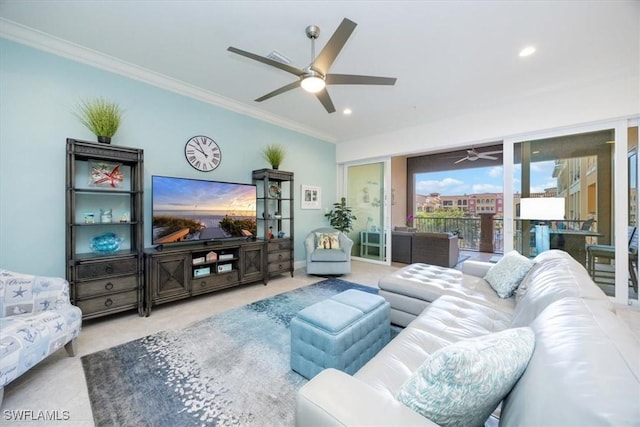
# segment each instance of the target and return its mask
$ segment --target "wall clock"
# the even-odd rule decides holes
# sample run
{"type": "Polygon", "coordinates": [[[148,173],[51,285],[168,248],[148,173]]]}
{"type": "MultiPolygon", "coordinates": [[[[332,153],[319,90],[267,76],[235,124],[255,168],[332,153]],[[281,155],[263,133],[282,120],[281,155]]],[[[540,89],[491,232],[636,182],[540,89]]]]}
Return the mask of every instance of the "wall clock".
{"type": "Polygon", "coordinates": [[[200,135],[190,138],[185,145],[185,156],[189,164],[197,170],[206,172],[211,171],[218,167],[221,162],[221,150],[215,141],[209,137],[200,135]]]}

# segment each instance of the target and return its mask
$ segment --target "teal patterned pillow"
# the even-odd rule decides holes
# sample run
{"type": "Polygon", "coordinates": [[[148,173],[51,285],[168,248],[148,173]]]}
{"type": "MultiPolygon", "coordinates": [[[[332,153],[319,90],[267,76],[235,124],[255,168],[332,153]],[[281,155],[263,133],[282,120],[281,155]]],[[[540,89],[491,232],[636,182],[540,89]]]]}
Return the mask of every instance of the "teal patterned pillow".
{"type": "Polygon", "coordinates": [[[533,266],[535,262],[516,252],[518,251],[513,250],[503,256],[500,261],[489,269],[484,278],[496,292],[500,298],[506,298],[511,297],[528,272],[533,266]]]}
{"type": "Polygon", "coordinates": [[[398,394],[398,399],[408,407],[443,427],[458,426],[465,427],[482,426],[493,411],[509,392],[525,370],[534,349],[535,335],[530,327],[510,329],[496,333],[457,342],[435,352],[420,367],[403,385],[398,394]]]}

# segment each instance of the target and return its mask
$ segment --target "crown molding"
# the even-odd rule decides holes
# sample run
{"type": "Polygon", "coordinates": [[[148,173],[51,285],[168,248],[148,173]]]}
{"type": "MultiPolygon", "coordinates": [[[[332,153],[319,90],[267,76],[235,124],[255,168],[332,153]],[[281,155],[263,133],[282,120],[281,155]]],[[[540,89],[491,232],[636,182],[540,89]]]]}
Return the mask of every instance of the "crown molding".
{"type": "Polygon", "coordinates": [[[40,50],[133,79],[169,91],[213,105],[319,139],[329,142],[337,143],[336,137],[263,111],[184,82],[121,60],[20,24],[0,17],[0,37],[40,50]]]}

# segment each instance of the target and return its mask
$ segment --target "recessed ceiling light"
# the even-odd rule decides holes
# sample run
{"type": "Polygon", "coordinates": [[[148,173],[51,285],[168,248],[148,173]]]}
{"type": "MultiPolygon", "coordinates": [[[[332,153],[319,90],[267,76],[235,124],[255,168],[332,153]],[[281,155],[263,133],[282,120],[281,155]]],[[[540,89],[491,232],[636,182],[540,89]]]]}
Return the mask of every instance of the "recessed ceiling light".
{"type": "Polygon", "coordinates": [[[531,46],[527,46],[520,51],[519,54],[520,57],[526,57],[532,55],[536,51],[535,47],[531,46]]]}
{"type": "Polygon", "coordinates": [[[346,108],[343,110],[343,114],[346,115],[350,115],[352,114],[352,110],[350,108],[346,108]]]}

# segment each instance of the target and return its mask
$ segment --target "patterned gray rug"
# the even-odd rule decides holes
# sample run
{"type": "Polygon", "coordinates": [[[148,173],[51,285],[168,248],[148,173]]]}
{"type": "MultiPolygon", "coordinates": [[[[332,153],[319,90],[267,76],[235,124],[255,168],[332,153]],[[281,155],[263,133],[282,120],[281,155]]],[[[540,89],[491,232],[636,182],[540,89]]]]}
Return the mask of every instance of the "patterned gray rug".
{"type": "Polygon", "coordinates": [[[293,426],[294,420],[295,392],[306,382],[305,378],[290,370],[289,362],[290,348],[289,324],[295,313],[307,306],[348,289],[356,289],[376,293],[376,289],[333,278],[309,286],[275,296],[222,313],[179,330],[168,330],[82,357],[83,366],[96,426],[293,426]]]}

